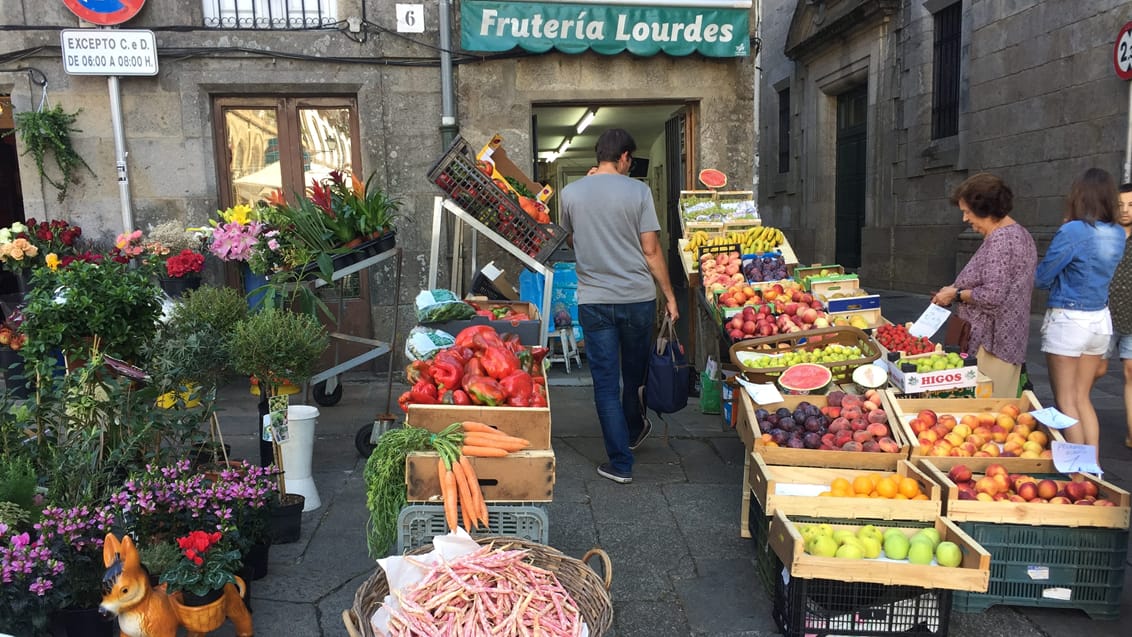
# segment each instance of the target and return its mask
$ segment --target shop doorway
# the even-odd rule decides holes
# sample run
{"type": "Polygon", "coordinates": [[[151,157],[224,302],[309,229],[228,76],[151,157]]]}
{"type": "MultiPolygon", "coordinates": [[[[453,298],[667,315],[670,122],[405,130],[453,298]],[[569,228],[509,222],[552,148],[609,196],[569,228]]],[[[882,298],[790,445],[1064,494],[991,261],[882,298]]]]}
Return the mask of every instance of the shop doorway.
{"type": "MultiPolygon", "coordinates": [[[[557,192],[571,182],[583,177],[595,163],[594,147],[601,132],[609,128],[624,128],[632,135],[638,147],[630,176],[646,183],[651,189],[661,228],[660,237],[668,255],[674,283],[683,278],[678,258],[678,240],[681,235],[677,205],[679,192],[689,182],[687,176],[694,162],[691,155],[694,144],[694,116],[697,103],[682,101],[643,102],[589,102],[532,104],[532,154],[535,158],[534,178],[541,183],[549,183],[557,192]]],[[[551,200],[552,218],[557,219],[557,197],[551,200]]]]}
{"type": "Polygon", "coordinates": [[[858,269],[861,264],[861,232],[865,224],[867,166],[866,161],[867,137],[867,83],[837,96],[836,170],[835,185],[835,262],[849,269],[858,269]]]}
{"type": "MultiPolygon", "coordinates": [[[[0,227],[7,228],[13,223],[25,221],[25,213],[23,204],[16,139],[12,131],[15,127],[12,103],[9,95],[0,95],[0,227]]],[[[14,294],[18,292],[18,284],[13,274],[8,269],[0,269],[0,295],[14,294]]]]}

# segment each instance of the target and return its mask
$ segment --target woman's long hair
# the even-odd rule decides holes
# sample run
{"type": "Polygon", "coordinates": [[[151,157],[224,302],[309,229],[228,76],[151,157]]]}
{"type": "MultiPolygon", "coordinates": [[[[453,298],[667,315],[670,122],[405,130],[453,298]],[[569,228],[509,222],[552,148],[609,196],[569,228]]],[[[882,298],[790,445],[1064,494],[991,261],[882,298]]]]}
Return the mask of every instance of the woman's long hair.
{"type": "Polygon", "coordinates": [[[1080,177],[1074,181],[1067,201],[1068,205],[1067,221],[1080,220],[1092,225],[1099,221],[1111,224],[1116,217],[1116,212],[1119,207],[1119,196],[1116,182],[1112,175],[1103,169],[1093,167],[1089,169],[1080,177]]]}

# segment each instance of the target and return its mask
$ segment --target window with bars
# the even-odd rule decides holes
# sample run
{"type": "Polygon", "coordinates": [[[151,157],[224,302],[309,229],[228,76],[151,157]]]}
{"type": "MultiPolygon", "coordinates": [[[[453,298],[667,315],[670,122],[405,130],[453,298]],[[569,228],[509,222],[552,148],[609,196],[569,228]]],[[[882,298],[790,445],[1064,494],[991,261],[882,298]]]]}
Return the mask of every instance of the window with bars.
{"type": "Polygon", "coordinates": [[[957,2],[934,14],[933,66],[932,129],[932,139],[938,139],[958,134],[959,116],[961,30],[962,2],[957,2]]]}
{"type": "Polygon", "coordinates": [[[203,0],[204,27],[226,29],[310,29],[333,25],[338,22],[337,11],[337,0],[203,0]]]}
{"type": "Polygon", "coordinates": [[[778,91],[778,173],[788,173],[790,169],[791,123],[791,114],[790,91],[788,87],[778,91]]]}

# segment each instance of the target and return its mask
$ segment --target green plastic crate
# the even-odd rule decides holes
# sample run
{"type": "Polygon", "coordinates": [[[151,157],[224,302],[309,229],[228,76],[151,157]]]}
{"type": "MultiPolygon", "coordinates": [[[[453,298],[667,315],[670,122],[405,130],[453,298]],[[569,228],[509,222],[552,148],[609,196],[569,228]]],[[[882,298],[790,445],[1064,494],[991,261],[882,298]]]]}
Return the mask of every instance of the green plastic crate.
{"type": "MultiPolygon", "coordinates": [[[[548,541],[548,518],[544,507],[531,505],[495,504],[488,503],[489,530],[485,534],[517,537],[546,545],[548,541]]],[[[434,537],[448,533],[447,525],[442,504],[411,504],[403,507],[398,516],[397,555],[430,543],[434,537]]]]}
{"type": "Polygon", "coordinates": [[[999,605],[1081,609],[1094,619],[1115,620],[1119,615],[1129,536],[1128,529],[1078,528],[971,522],[960,522],[959,526],[991,554],[990,582],[987,593],[955,592],[954,609],[967,613],[981,612],[992,606],[999,605]]]}

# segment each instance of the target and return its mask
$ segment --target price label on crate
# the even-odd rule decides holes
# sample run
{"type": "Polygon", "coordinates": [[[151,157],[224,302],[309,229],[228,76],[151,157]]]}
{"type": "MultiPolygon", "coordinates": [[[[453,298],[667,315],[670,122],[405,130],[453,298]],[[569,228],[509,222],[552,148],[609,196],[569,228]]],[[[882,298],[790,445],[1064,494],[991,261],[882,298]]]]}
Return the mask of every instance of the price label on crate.
{"type": "Polygon", "coordinates": [[[1101,470],[1097,461],[1097,449],[1094,445],[1076,444],[1057,441],[1052,441],[1051,446],[1053,463],[1058,472],[1067,473],[1083,472],[1101,476],[1101,470]]]}
{"type": "Polygon", "coordinates": [[[729,253],[733,252],[738,253],[742,250],[739,244],[727,243],[728,244],[709,245],[705,245],[698,248],[697,255],[697,262],[701,260],[703,255],[708,254],[714,254],[729,253]]]}

